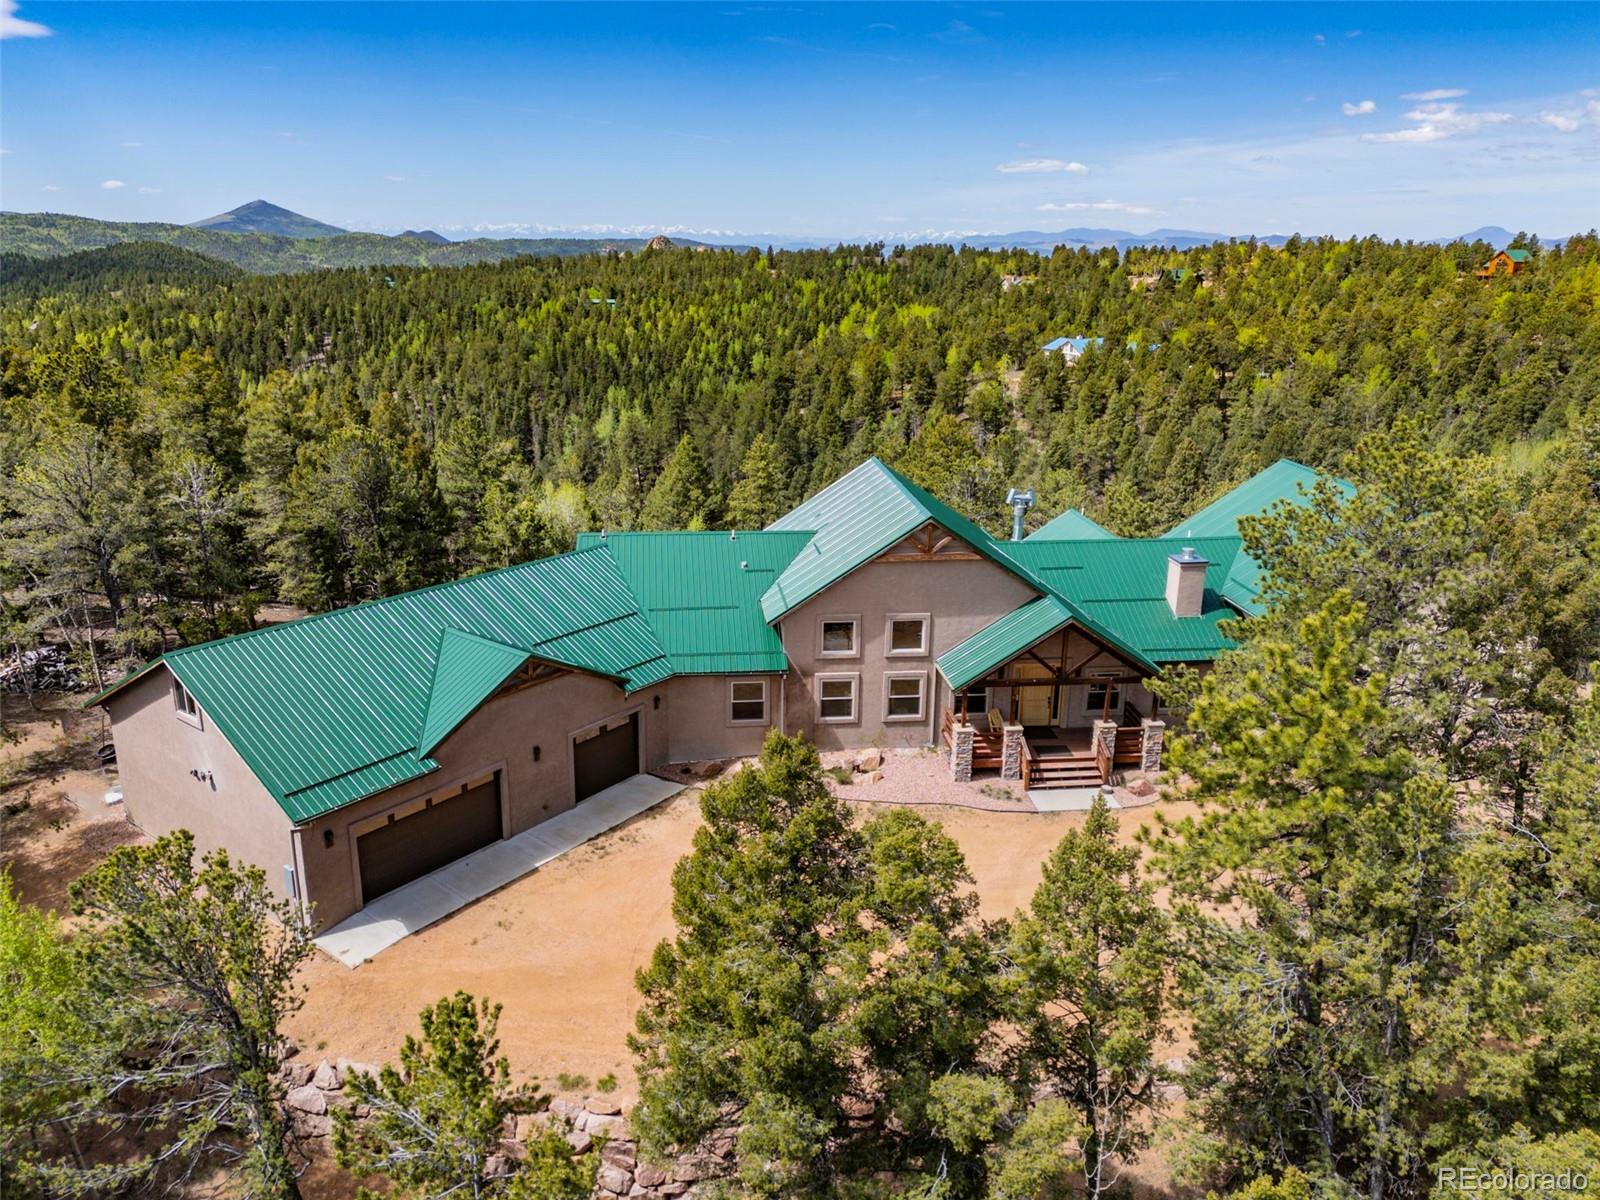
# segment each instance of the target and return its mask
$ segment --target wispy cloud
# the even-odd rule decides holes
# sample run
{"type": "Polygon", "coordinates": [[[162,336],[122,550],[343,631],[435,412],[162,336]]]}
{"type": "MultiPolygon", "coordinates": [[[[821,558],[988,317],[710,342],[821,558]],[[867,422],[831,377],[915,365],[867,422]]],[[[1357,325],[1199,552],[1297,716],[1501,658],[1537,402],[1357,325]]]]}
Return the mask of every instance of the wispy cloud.
{"type": "Polygon", "coordinates": [[[99,185],[102,190],[115,190],[124,188],[126,186],[123,181],[115,179],[106,179],[99,185]]]}
{"type": "Polygon", "coordinates": [[[50,184],[40,186],[40,190],[44,192],[57,192],[61,190],[58,185],[50,184]]]}
{"type": "Polygon", "coordinates": [[[1341,105],[1341,110],[1346,117],[1352,117],[1370,115],[1376,112],[1378,107],[1375,101],[1371,99],[1365,99],[1358,102],[1346,102],[1341,105]]]}
{"type": "Polygon", "coordinates": [[[1148,215],[1156,211],[1151,205],[1105,200],[1094,202],[1050,202],[1039,205],[1036,211],[1045,212],[1115,212],[1133,215],[1148,215]]]}
{"type": "Polygon", "coordinates": [[[1004,173],[1058,173],[1089,174],[1089,168],[1083,163],[1076,161],[1067,161],[1054,158],[1026,158],[1009,161],[998,165],[995,170],[1004,173]]]}
{"type": "Polygon", "coordinates": [[[0,40],[15,38],[38,38],[52,36],[53,30],[40,23],[19,18],[15,14],[18,8],[17,0],[0,0],[0,40]]]}
{"type": "Polygon", "coordinates": [[[1361,134],[1361,141],[1372,143],[1427,143],[1476,132],[1484,126],[1504,124],[1514,119],[1510,113],[1491,111],[1469,111],[1454,103],[1431,103],[1421,105],[1405,114],[1407,120],[1417,122],[1412,128],[1378,133],[1361,134]]]}
{"type": "Polygon", "coordinates": [[[1314,34],[1313,41],[1320,46],[1327,46],[1327,39],[1325,35],[1321,33],[1314,34]]]}
{"type": "MultiPolygon", "coordinates": [[[[1576,114],[1547,111],[1538,114],[1536,120],[1563,133],[1573,133],[1579,129],[1581,122],[1580,115],[1576,114]]],[[[1591,108],[1600,108],[1600,106],[1591,101],[1591,108]]]]}
{"type": "Polygon", "coordinates": [[[406,176],[389,174],[382,177],[385,181],[393,183],[404,182],[407,180],[406,176]]]}
{"type": "Polygon", "coordinates": [[[160,194],[161,190],[160,188],[142,186],[137,189],[137,191],[142,194],[160,194]]]}
{"type": "Polygon", "coordinates": [[[1402,94],[1401,98],[1406,100],[1428,102],[1456,99],[1468,94],[1467,89],[1455,88],[1441,88],[1425,91],[1402,94]]]}

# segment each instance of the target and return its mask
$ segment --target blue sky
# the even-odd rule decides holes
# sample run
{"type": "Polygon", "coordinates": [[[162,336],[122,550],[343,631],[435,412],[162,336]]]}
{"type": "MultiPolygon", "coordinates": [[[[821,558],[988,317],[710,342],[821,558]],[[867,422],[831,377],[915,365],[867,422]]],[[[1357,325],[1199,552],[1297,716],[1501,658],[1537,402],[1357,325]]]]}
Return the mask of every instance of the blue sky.
{"type": "Polygon", "coordinates": [[[1095,227],[1436,237],[1491,223],[1561,235],[1600,224],[1600,10],[1586,4],[1352,5],[543,5],[452,3],[0,3],[0,207],[131,220],[191,221],[259,196],[346,227],[391,231],[427,225],[448,233],[630,228],[855,236],[1095,227]]]}

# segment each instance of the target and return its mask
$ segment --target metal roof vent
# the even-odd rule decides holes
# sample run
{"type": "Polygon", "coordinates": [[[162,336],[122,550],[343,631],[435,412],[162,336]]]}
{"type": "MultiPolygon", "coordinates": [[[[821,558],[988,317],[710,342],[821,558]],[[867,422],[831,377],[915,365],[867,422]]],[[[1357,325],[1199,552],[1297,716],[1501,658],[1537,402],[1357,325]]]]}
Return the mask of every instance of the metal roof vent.
{"type": "Polygon", "coordinates": [[[1036,496],[1032,490],[1021,490],[1013,488],[1007,492],[1006,501],[1013,509],[1012,541],[1023,541],[1023,529],[1026,512],[1035,504],[1036,496]]]}

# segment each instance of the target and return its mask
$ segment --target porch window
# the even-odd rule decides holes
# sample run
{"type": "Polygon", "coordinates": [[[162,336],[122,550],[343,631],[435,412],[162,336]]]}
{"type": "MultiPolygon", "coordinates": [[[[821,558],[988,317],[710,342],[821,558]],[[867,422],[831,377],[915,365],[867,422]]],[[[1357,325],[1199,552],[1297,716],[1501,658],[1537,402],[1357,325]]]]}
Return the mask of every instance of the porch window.
{"type": "Polygon", "coordinates": [[[173,694],[175,711],[179,719],[198,727],[201,725],[201,713],[197,701],[181,681],[173,678],[173,694]]]}
{"type": "Polygon", "coordinates": [[[763,679],[730,680],[729,687],[729,723],[736,725],[763,725],[767,723],[767,681],[763,679]]]}
{"type": "Polygon", "coordinates": [[[927,672],[887,673],[885,692],[885,721],[907,721],[924,719],[927,672]]]}
{"type": "Polygon", "coordinates": [[[819,657],[857,657],[859,653],[859,618],[855,616],[826,616],[820,620],[820,634],[819,657]]]}
{"type": "Polygon", "coordinates": [[[859,687],[859,674],[842,675],[820,675],[816,676],[819,721],[827,723],[848,723],[857,720],[857,706],[859,687]]]}
{"type": "Polygon", "coordinates": [[[1108,679],[1089,683],[1086,707],[1090,717],[1109,712],[1113,720],[1120,717],[1122,701],[1120,686],[1108,679]]]}
{"type": "Polygon", "coordinates": [[[885,646],[886,656],[920,657],[929,654],[929,614],[889,614],[885,646]]]}

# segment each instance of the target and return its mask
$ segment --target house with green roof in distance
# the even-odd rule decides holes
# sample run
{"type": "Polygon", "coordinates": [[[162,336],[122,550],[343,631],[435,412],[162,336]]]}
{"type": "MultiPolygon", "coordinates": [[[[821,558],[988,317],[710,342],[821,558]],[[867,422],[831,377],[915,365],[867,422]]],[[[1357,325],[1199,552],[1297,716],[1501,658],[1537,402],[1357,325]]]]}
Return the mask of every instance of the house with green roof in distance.
{"type": "Polygon", "coordinates": [[[586,533],[571,552],[163,654],[94,698],[109,713],[127,812],[148,833],[190,829],[201,851],[219,848],[263,868],[279,893],[310,907],[326,927],[401,889],[425,887],[450,866],[501,847],[672,764],[754,755],[770,729],[806,736],[823,749],[940,747],[956,781],[989,769],[1034,789],[1101,785],[1114,771],[1159,769],[1165,716],[1146,682],[1174,663],[1207,664],[1229,647],[1225,621],[1259,605],[1259,572],[1240,548],[1238,517],[1296,498],[1316,473],[1279,462],[1159,538],[1120,539],[1080,512],[1062,513],[1025,540],[1002,540],[875,458],[867,460],[762,530],[586,533]]]}

